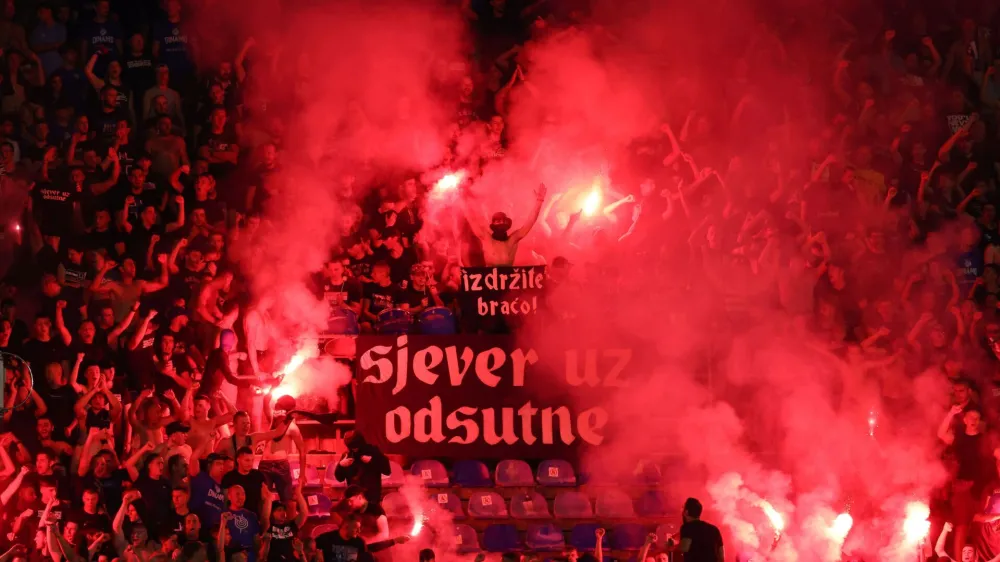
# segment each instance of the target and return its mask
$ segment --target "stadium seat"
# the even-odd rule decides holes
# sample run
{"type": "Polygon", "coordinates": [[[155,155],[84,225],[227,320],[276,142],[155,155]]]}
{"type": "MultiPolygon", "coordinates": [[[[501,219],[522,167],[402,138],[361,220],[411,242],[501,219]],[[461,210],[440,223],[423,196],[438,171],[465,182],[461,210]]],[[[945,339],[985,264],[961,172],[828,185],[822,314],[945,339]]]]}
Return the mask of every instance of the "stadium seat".
{"type": "Polygon", "coordinates": [[[535,483],[533,475],[530,467],[524,460],[504,460],[497,464],[494,477],[497,487],[533,487],[535,483]]]}
{"type": "Polygon", "coordinates": [[[405,483],[405,473],[400,465],[394,461],[390,461],[390,474],[381,476],[383,488],[401,488],[405,483]]]}
{"type": "Polygon", "coordinates": [[[336,307],[331,310],[328,320],[328,327],[327,332],[332,335],[345,335],[356,336],[360,334],[360,329],[357,314],[352,310],[342,307],[336,307]]]}
{"type": "Polygon", "coordinates": [[[322,493],[305,495],[305,497],[309,510],[309,517],[329,517],[332,511],[333,503],[329,497],[322,493]]]}
{"type": "Polygon", "coordinates": [[[514,525],[508,524],[493,524],[486,527],[483,534],[483,548],[489,552],[510,552],[520,549],[520,542],[517,529],[514,525]]]}
{"type": "Polygon", "coordinates": [[[599,518],[616,519],[629,519],[635,517],[632,500],[626,493],[617,488],[600,488],[598,494],[596,501],[596,515],[599,518]]]}
{"type": "Polygon", "coordinates": [[[418,326],[420,334],[431,335],[453,335],[457,331],[455,318],[451,310],[445,307],[431,307],[423,311],[418,317],[418,326]]]}
{"type": "Polygon", "coordinates": [[[662,473],[659,465],[653,462],[646,460],[640,460],[636,466],[633,475],[636,484],[648,486],[656,486],[660,484],[662,480],[662,473]]]}
{"type": "Polygon", "coordinates": [[[405,497],[400,492],[390,492],[382,498],[382,509],[386,512],[387,518],[396,520],[409,519],[413,517],[409,504],[405,497]]]}
{"type": "MultiPolygon", "coordinates": [[[[313,466],[306,466],[306,485],[310,487],[320,487],[322,484],[318,470],[313,466]]],[[[288,460],[293,486],[297,483],[300,476],[300,469],[298,461],[288,460]]]]}
{"type": "Polygon", "coordinates": [[[477,460],[462,460],[456,462],[453,466],[453,475],[452,482],[459,487],[467,487],[471,488],[482,487],[492,487],[492,482],[490,479],[489,471],[485,464],[477,460]]]}
{"type": "Polygon", "coordinates": [[[457,553],[461,554],[476,553],[481,551],[476,531],[468,525],[462,524],[457,524],[454,528],[454,539],[457,553]]]}
{"type": "Polygon", "coordinates": [[[546,499],[539,493],[535,491],[530,491],[523,494],[515,494],[511,499],[511,505],[510,512],[512,517],[516,519],[547,519],[551,518],[546,499]]]}
{"type": "Polygon", "coordinates": [[[537,551],[561,551],[565,549],[565,542],[563,534],[561,530],[551,523],[536,523],[528,526],[525,541],[528,548],[537,551]]]}
{"type": "Polygon", "coordinates": [[[414,462],[411,468],[411,474],[420,478],[424,487],[428,488],[449,487],[448,473],[444,466],[441,462],[434,460],[420,460],[414,462]]]}
{"type": "MultiPolygon", "coordinates": [[[[581,523],[574,525],[571,531],[570,538],[570,545],[576,548],[580,551],[590,551],[596,549],[596,531],[601,525],[594,523],[581,523]]],[[[609,543],[607,533],[602,541],[602,547],[607,550],[609,543]]]]}
{"type": "Polygon", "coordinates": [[[461,501],[454,493],[447,491],[441,491],[430,494],[429,500],[435,504],[440,509],[448,511],[452,514],[452,519],[464,519],[466,516],[463,510],[461,501]]]}
{"type": "Polygon", "coordinates": [[[616,525],[611,532],[611,548],[614,550],[621,550],[625,551],[638,550],[643,546],[646,537],[648,533],[643,525],[634,523],[616,525]]]}
{"type": "Polygon", "coordinates": [[[651,490],[642,494],[635,502],[636,512],[639,517],[650,518],[667,517],[667,502],[663,493],[657,490],[651,490]]]}
{"type": "Polygon", "coordinates": [[[557,519],[585,519],[592,518],[594,514],[592,508],[589,498],[585,494],[575,491],[562,491],[556,496],[554,504],[554,514],[557,519]]]}
{"type": "Polygon", "coordinates": [[[347,487],[346,481],[338,481],[335,476],[336,467],[339,460],[339,457],[334,460],[331,460],[328,464],[325,471],[325,477],[326,485],[332,488],[343,489],[347,487]]]}
{"type": "Polygon", "coordinates": [[[328,532],[332,532],[338,530],[338,525],[334,524],[321,524],[313,528],[311,532],[311,537],[314,539],[323,534],[328,532]]]}
{"type": "Polygon", "coordinates": [[[573,467],[567,461],[561,460],[544,460],[539,465],[536,477],[538,485],[555,487],[559,486],[568,487],[576,486],[577,480],[573,467]]]}
{"type": "Polygon", "coordinates": [[[468,513],[470,517],[481,519],[500,519],[508,517],[508,512],[503,498],[495,492],[489,491],[476,491],[471,496],[468,503],[468,513]]]}

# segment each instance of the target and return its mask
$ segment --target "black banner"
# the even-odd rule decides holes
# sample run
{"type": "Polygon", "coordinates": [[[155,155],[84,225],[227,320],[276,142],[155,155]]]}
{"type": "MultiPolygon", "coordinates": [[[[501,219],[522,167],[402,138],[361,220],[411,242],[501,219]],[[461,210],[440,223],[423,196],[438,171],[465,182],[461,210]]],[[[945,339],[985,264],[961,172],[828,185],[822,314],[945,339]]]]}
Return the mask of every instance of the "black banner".
{"type": "Polygon", "coordinates": [[[513,337],[503,336],[362,336],[358,339],[357,404],[357,426],[365,437],[385,452],[420,457],[479,458],[543,458],[572,456],[580,447],[600,446],[607,438],[611,420],[609,412],[601,405],[608,392],[628,384],[633,353],[631,348],[569,349],[541,354],[533,348],[519,345],[513,337]]]}
{"type": "Polygon", "coordinates": [[[524,267],[484,267],[462,268],[460,300],[463,318],[477,318],[524,317],[536,315],[542,306],[543,291],[546,279],[544,266],[528,266],[524,267]]]}

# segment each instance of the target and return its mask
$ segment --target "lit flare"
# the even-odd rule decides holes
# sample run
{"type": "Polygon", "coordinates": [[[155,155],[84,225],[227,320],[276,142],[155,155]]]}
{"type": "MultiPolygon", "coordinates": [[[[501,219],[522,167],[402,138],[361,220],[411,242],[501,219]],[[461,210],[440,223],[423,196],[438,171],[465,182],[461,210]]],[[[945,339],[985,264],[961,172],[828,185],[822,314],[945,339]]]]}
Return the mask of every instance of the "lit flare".
{"type": "Polygon", "coordinates": [[[906,543],[910,545],[917,545],[928,535],[930,528],[930,523],[928,519],[930,513],[929,508],[925,503],[919,502],[910,502],[906,507],[906,515],[903,524],[903,532],[906,543]]]}
{"type": "Polygon", "coordinates": [[[830,534],[832,538],[842,541],[845,539],[853,526],[853,517],[847,513],[840,513],[835,519],[830,528],[830,534]]]}
{"type": "Polygon", "coordinates": [[[460,185],[463,180],[465,175],[465,171],[457,171],[445,175],[435,183],[434,190],[442,192],[454,190],[460,185]]]}

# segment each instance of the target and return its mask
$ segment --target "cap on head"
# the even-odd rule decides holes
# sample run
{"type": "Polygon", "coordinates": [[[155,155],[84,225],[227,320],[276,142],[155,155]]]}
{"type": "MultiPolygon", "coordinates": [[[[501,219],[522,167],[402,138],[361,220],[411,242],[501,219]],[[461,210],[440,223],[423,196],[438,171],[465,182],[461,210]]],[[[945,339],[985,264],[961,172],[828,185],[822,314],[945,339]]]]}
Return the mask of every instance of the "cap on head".
{"type": "Polygon", "coordinates": [[[187,425],[177,421],[167,424],[166,430],[167,436],[172,435],[175,433],[186,433],[190,431],[190,427],[187,425]]]}

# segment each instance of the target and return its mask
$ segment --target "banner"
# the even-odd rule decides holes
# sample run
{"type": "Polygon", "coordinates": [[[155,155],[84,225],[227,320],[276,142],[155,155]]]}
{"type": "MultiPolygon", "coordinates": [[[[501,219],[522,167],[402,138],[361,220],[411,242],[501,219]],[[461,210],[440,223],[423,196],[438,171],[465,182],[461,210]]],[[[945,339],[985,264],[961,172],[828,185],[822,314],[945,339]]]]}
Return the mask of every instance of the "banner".
{"type": "Polygon", "coordinates": [[[532,316],[538,313],[542,305],[543,291],[546,279],[544,266],[529,266],[525,267],[478,267],[462,269],[461,290],[459,300],[463,317],[467,319],[491,319],[532,316]]]}
{"type": "Polygon", "coordinates": [[[368,440],[385,452],[422,458],[437,457],[462,458],[571,458],[579,448],[600,446],[607,438],[612,415],[602,406],[609,392],[629,384],[633,350],[629,348],[569,349],[543,354],[531,347],[519,346],[513,337],[503,336],[362,336],[358,339],[357,384],[357,427],[368,440]]]}

